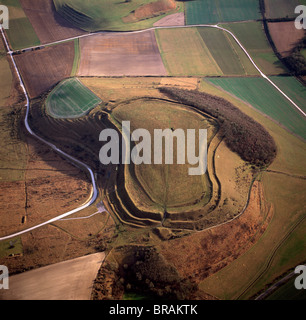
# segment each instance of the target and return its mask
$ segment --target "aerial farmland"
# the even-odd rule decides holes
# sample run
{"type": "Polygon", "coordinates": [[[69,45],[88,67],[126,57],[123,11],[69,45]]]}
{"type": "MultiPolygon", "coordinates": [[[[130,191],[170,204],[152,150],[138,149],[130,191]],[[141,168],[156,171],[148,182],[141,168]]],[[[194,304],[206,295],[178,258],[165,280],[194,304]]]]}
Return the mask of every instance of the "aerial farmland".
{"type": "Polygon", "coordinates": [[[305,29],[297,27],[295,7],[306,4],[303,0],[202,0],[186,1],[164,0],[129,0],[120,2],[113,0],[0,0],[9,15],[9,29],[1,24],[0,59],[0,136],[0,269],[9,273],[0,290],[0,300],[117,300],[191,301],[228,300],[305,300],[305,283],[299,285],[297,269],[306,274],[305,166],[306,146],[306,52],[305,29]]]}

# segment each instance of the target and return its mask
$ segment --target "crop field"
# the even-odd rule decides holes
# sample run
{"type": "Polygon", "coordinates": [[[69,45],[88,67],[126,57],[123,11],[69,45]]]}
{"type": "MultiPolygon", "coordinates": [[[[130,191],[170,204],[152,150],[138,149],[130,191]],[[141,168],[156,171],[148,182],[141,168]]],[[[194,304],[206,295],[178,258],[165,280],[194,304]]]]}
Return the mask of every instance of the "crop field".
{"type": "Polygon", "coordinates": [[[221,75],[222,71],[206,46],[196,28],[188,29],[168,29],[156,30],[157,39],[164,64],[169,74],[173,76],[190,75],[221,75]]]}
{"type": "Polygon", "coordinates": [[[72,37],[78,36],[87,33],[83,31],[74,27],[56,13],[53,4],[53,0],[35,0],[35,5],[33,5],[33,1],[29,0],[19,0],[25,13],[33,27],[41,43],[43,44],[72,37]]]}
{"type": "Polygon", "coordinates": [[[197,27],[199,28],[177,29],[170,29],[156,30],[157,38],[163,60],[169,74],[174,76],[185,75],[192,75],[196,76],[201,75],[257,75],[257,71],[246,56],[242,50],[233,39],[222,30],[211,28],[197,27]]]}
{"type": "Polygon", "coordinates": [[[217,0],[219,1],[211,0],[198,0],[186,2],[186,20],[188,25],[205,24],[215,24],[219,22],[227,22],[238,21],[253,20],[260,19],[261,15],[259,11],[259,2],[256,0],[217,0]]]}
{"type": "Polygon", "coordinates": [[[221,25],[224,27],[235,34],[235,35],[251,56],[260,69],[266,74],[273,75],[277,75],[286,72],[285,68],[275,55],[267,39],[261,22],[240,22],[242,23],[227,24],[221,25]]]}
{"type": "Polygon", "coordinates": [[[33,28],[28,18],[22,8],[20,4],[19,0],[2,0],[0,4],[8,6],[10,16],[9,17],[9,28],[6,32],[11,46],[14,50],[20,49],[40,44],[40,41],[33,28]]]}
{"type": "MultiPolygon", "coordinates": [[[[292,105],[275,89],[267,81],[262,78],[225,78],[221,79],[209,79],[208,81],[243,100],[247,102],[257,109],[270,117],[294,133],[305,139],[306,137],[306,124],[300,112],[292,105]]],[[[301,99],[306,95],[303,93],[301,99]]]]}
{"type": "Polygon", "coordinates": [[[299,0],[265,0],[266,17],[271,19],[282,18],[294,18],[298,16],[294,13],[296,6],[297,6],[301,4],[299,0]]]}
{"type": "Polygon", "coordinates": [[[278,51],[281,55],[285,57],[291,54],[290,52],[304,36],[305,33],[303,29],[300,30],[295,27],[294,21],[288,21],[286,22],[278,22],[268,23],[269,31],[271,35],[273,41],[278,51]]]}
{"type": "Polygon", "coordinates": [[[155,37],[154,31],[146,31],[135,34],[100,34],[80,39],[80,50],[81,54],[80,65],[78,73],[79,76],[143,76],[152,75],[150,76],[167,75],[160,55],[155,37]]]}
{"type": "Polygon", "coordinates": [[[224,31],[216,29],[210,28],[197,28],[200,35],[217,63],[222,71],[224,75],[256,75],[257,71],[246,56],[245,54],[233,39],[233,38],[224,31]]]}
{"type": "Polygon", "coordinates": [[[274,83],[290,97],[305,113],[306,111],[306,90],[304,86],[294,77],[280,77],[274,76],[270,78],[274,83]]]}
{"type": "Polygon", "coordinates": [[[52,117],[59,118],[76,118],[86,114],[87,113],[102,101],[92,92],[82,84],[79,80],[75,78],[71,78],[63,81],[53,89],[53,90],[49,95],[46,101],[46,105],[47,111],[52,117]]]}
{"type": "Polygon", "coordinates": [[[20,55],[15,55],[15,59],[21,73],[23,80],[31,98],[35,97],[50,89],[59,82],[65,78],[70,77],[74,61],[75,52],[74,41],[70,41],[57,45],[52,46],[39,50],[24,53],[20,55]]]}
{"type": "Polygon", "coordinates": [[[115,0],[107,0],[103,1],[97,0],[86,1],[79,0],[75,1],[69,0],[53,0],[56,10],[60,16],[69,21],[71,25],[86,31],[111,30],[122,31],[142,29],[154,26],[152,25],[166,14],[178,12],[176,11],[183,7],[172,0],[160,0],[152,3],[152,0],[138,0],[127,2],[119,2],[115,0]]]}

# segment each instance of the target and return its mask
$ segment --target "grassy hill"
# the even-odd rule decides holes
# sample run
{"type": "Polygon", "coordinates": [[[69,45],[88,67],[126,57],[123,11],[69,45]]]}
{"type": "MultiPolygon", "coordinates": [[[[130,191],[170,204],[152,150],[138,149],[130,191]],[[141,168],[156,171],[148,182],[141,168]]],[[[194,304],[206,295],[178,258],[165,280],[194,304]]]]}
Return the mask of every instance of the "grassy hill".
{"type": "Polygon", "coordinates": [[[86,31],[111,30],[128,30],[141,29],[150,27],[165,14],[175,12],[177,6],[175,0],[160,0],[156,1],[148,0],[119,1],[113,0],[103,0],[105,1],[95,0],[84,1],[80,0],[53,0],[56,10],[60,16],[64,18],[74,26],[86,31]]]}

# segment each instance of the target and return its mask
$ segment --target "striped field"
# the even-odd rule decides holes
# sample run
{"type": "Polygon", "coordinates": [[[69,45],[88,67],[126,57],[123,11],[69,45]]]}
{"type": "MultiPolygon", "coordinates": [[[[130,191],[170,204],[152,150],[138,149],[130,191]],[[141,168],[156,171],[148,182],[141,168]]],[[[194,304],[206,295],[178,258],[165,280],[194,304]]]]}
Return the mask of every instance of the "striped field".
{"type": "Polygon", "coordinates": [[[221,30],[213,28],[200,27],[198,28],[192,28],[164,29],[156,30],[156,36],[163,61],[169,75],[174,76],[220,76],[224,75],[228,76],[233,75],[257,75],[258,73],[245,54],[235,41],[228,34],[221,30]]]}
{"type": "Polygon", "coordinates": [[[99,104],[102,101],[97,96],[86,87],[76,78],[72,78],[63,81],[51,92],[46,101],[46,107],[48,114],[55,118],[76,118],[84,115],[99,104]]]}
{"type": "MultiPolygon", "coordinates": [[[[304,116],[269,83],[264,78],[245,78],[239,77],[237,78],[227,78],[209,79],[208,81],[215,85],[245,101],[263,113],[275,120],[294,134],[298,135],[304,139],[306,139],[306,124],[304,116]]],[[[299,92],[300,98],[295,98],[297,102],[305,101],[305,90],[298,86],[292,85],[291,92],[286,88],[291,86],[294,80],[290,78],[286,80],[279,77],[273,77],[273,79],[277,84],[281,82],[281,88],[289,95],[293,92],[295,92],[295,97],[299,92]]],[[[305,103],[301,107],[305,108],[305,103]]]]}

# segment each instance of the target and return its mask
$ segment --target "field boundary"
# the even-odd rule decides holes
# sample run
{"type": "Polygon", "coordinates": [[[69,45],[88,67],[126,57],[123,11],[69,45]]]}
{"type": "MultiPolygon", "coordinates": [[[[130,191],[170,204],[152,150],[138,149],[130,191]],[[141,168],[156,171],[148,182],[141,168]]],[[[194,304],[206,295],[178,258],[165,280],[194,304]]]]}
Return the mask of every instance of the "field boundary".
{"type": "MultiPolygon", "coordinates": [[[[134,31],[130,31],[124,32],[120,31],[119,33],[123,33],[127,34],[132,33],[140,33],[145,32],[151,30],[163,29],[186,28],[202,27],[215,28],[222,30],[230,34],[244,52],[253,65],[259,73],[261,77],[262,77],[272,84],[276,88],[293,106],[299,110],[304,117],[306,117],[306,113],[304,113],[302,109],[291,99],[267,76],[264,74],[256,64],[250,55],[244,47],[240,42],[238,38],[232,32],[225,28],[219,26],[219,22],[218,24],[212,25],[208,24],[190,25],[181,26],[153,27],[147,29],[134,31]]],[[[105,33],[104,31],[95,32],[62,40],[47,44],[44,46],[61,43],[70,40],[78,39],[98,34],[105,33]]],[[[35,46],[28,48],[22,50],[34,50],[43,46],[35,46]]],[[[13,53],[15,52],[10,50],[8,45],[8,53],[13,53]]]]}
{"type": "Polygon", "coordinates": [[[79,38],[78,38],[74,40],[74,45],[75,53],[73,65],[71,72],[71,76],[73,77],[76,76],[79,69],[80,62],[81,56],[80,43],[79,38]]]}

